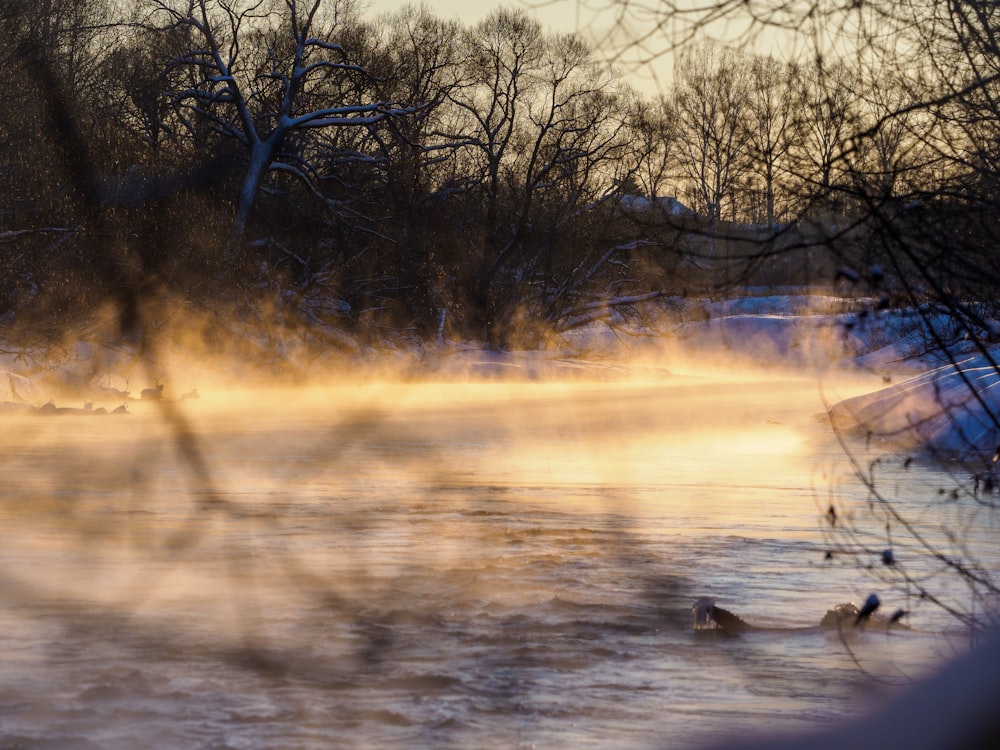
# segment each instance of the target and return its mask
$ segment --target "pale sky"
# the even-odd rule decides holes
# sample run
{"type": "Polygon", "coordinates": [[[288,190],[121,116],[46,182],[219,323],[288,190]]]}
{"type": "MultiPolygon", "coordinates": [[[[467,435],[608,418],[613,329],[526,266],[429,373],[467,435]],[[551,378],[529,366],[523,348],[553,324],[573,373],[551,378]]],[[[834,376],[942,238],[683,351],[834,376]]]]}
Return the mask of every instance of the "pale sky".
{"type": "MultiPolygon", "coordinates": [[[[500,6],[523,7],[550,32],[579,32],[596,47],[601,47],[607,56],[620,54],[616,61],[633,86],[647,94],[667,91],[671,77],[672,57],[664,53],[650,63],[647,53],[630,46],[622,32],[612,36],[612,30],[622,7],[613,0],[423,0],[424,4],[442,18],[459,20],[466,25],[473,25],[500,6]]],[[[752,45],[757,52],[771,54],[780,59],[789,59],[797,55],[796,45],[787,37],[780,43],[770,31],[755,37],[752,45]]],[[[712,36],[718,39],[738,39],[746,27],[735,19],[711,24],[712,36]]],[[[359,0],[369,6],[369,17],[407,5],[407,0],[359,0]]],[[[652,51],[661,52],[670,43],[662,37],[654,36],[649,46],[652,51]]],[[[632,33],[637,36],[650,29],[632,28],[632,33]]],[[[629,23],[637,23],[638,16],[633,12],[629,23]]]]}
{"type": "MultiPolygon", "coordinates": [[[[556,31],[577,31],[577,17],[589,14],[581,7],[584,1],[572,0],[511,0],[507,2],[488,0],[424,0],[423,4],[435,11],[440,17],[448,19],[458,19],[469,25],[475,24],[497,7],[506,6],[520,6],[525,8],[547,28],[556,31]]],[[[361,0],[371,6],[373,14],[398,8],[408,4],[405,0],[361,0]]],[[[418,0],[412,4],[419,4],[418,0]]]]}
{"type": "MultiPolygon", "coordinates": [[[[497,7],[522,7],[538,20],[547,31],[554,32],[581,32],[587,39],[605,42],[614,23],[615,3],[609,0],[423,0],[424,4],[442,18],[457,19],[467,25],[473,25],[484,18],[497,7]],[[603,6],[603,11],[592,10],[596,6],[603,6]]],[[[627,65],[627,75],[635,87],[647,93],[653,93],[666,87],[670,66],[668,61],[660,60],[650,66],[627,65]]],[[[369,6],[369,17],[407,5],[407,0],[360,0],[369,6]]]]}

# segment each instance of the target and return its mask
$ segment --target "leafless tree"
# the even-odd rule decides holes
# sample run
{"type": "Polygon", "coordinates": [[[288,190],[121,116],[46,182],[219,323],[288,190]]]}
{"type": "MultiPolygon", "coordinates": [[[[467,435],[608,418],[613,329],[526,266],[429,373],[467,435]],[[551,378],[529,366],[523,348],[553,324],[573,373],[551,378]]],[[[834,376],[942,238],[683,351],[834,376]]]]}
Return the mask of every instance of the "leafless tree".
{"type": "Polygon", "coordinates": [[[754,56],[749,61],[750,71],[748,106],[746,112],[746,137],[748,141],[752,172],[756,173],[755,180],[763,184],[765,200],[765,219],[769,228],[774,226],[776,219],[776,191],[782,183],[783,173],[787,167],[786,158],[792,143],[792,124],[794,116],[794,68],[768,56],[754,56]]]}
{"type": "Polygon", "coordinates": [[[457,72],[463,55],[460,48],[461,26],[456,22],[439,19],[424,6],[407,6],[383,19],[379,24],[381,32],[374,42],[373,61],[367,66],[377,82],[375,88],[379,99],[410,103],[415,109],[411,116],[390,120],[378,140],[378,149],[387,159],[387,188],[392,193],[397,213],[414,210],[421,200],[435,192],[446,179],[439,166],[451,158],[457,146],[454,138],[443,134],[442,110],[458,80],[457,72]]]}
{"type": "Polygon", "coordinates": [[[313,131],[350,127],[369,128],[388,117],[403,114],[407,109],[398,103],[381,101],[337,101],[314,107],[303,104],[311,92],[332,77],[365,77],[367,72],[351,60],[345,48],[336,41],[340,3],[260,0],[230,3],[213,0],[188,0],[184,2],[152,0],[150,20],[164,28],[189,27],[198,43],[173,63],[196,70],[199,77],[192,86],[174,93],[177,102],[197,120],[207,121],[216,133],[239,144],[246,154],[247,164],[236,204],[234,226],[237,237],[245,235],[261,185],[271,172],[284,172],[313,187],[309,169],[287,148],[292,138],[313,131]],[[263,49],[248,44],[248,35],[276,30],[265,38],[272,40],[263,49]],[[256,61],[246,59],[252,51],[262,56],[256,61]],[[331,19],[332,27],[321,28],[325,19],[331,19]]]}
{"type": "MultiPolygon", "coordinates": [[[[449,98],[466,119],[462,136],[473,163],[480,170],[471,174],[473,181],[482,185],[486,195],[485,236],[485,254],[490,260],[504,251],[501,234],[502,210],[503,165],[511,158],[518,123],[528,105],[534,83],[530,73],[537,68],[543,53],[543,35],[540,25],[523,12],[498,10],[467,33],[463,40],[467,52],[464,72],[460,85],[455,86],[449,98]]],[[[490,273],[486,271],[484,283],[488,284],[490,273]]]]}
{"type": "Polygon", "coordinates": [[[677,139],[677,124],[673,104],[667,96],[660,96],[654,102],[641,96],[633,99],[633,110],[628,119],[631,135],[630,139],[634,146],[631,156],[635,159],[634,180],[641,195],[653,202],[666,189],[675,190],[677,139]]]}
{"type": "Polygon", "coordinates": [[[790,151],[794,178],[812,211],[818,210],[835,219],[838,209],[830,205],[843,202],[843,196],[833,191],[834,187],[843,187],[848,166],[845,151],[849,148],[851,136],[857,132],[857,84],[846,62],[837,60],[830,62],[817,57],[802,66],[797,75],[798,87],[794,101],[796,114],[793,126],[795,130],[790,151]]]}
{"type": "Polygon", "coordinates": [[[747,143],[742,128],[749,95],[748,71],[740,55],[732,50],[705,43],[685,50],[677,63],[673,96],[679,128],[680,167],[688,179],[697,202],[695,208],[704,212],[710,220],[735,219],[735,189],[747,169],[747,143]]]}

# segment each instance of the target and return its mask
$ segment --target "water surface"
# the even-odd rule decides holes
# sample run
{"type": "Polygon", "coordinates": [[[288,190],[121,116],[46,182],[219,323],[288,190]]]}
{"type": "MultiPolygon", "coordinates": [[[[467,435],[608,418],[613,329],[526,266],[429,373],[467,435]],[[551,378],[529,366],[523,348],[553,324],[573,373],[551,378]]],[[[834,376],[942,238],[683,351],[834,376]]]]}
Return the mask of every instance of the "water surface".
{"type": "MultiPolygon", "coordinates": [[[[909,632],[839,634],[813,627],[834,603],[863,600],[874,583],[858,566],[827,560],[823,519],[831,494],[855,493],[841,448],[821,418],[823,389],[814,378],[742,373],[739,377],[696,374],[604,382],[350,384],[322,389],[243,392],[202,390],[201,400],[166,407],[135,403],[129,416],[4,420],[0,483],[0,671],[0,740],[57,747],[150,748],[476,747],[695,747],[746,732],[811,728],[856,715],[877,696],[940,662],[962,639],[941,637],[950,622],[928,607],[915,610],[909,632]],[[704,594],[769,630],[728,637],[692,630],[691,604],[704,594]]],[[[917,468],[894,478],[896,493],[937,480],[917,468]]]]}

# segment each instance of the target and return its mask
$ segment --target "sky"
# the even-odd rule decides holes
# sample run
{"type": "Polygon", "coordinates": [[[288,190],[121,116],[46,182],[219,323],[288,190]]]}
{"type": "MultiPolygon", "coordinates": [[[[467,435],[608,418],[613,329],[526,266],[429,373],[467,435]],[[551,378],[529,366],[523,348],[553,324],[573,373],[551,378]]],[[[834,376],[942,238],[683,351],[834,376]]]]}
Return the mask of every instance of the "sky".
{"type": "MultiPolygon", "coordinates": [[[[520,5],[524,7],[546,27],[555,31],[575,31],[578,26],[578,18],[588,12],[582,9],[583,0],[568,0],[511,0],[505,3],[499,0],[423,0],[424,4],[431,8],[440,16],[450,19],[455,18],[470,25],[479,21],[497,7],[504,5],[520,5]]],[[[407,4],[406,0],[367,0],[375,13],[395,9],[407,4]]]]}
{"type": "MultiPolygon", "coordinates": [[[[538,20],[548,32],[580,32],[592,39],[607,41],[615,20],[615,4],[609,0],[423,0],[423,3],[443,18],[457,19],[467,25],[473,25],[485,17],[496,8],[505,6],[522,7],[538,20]]],[[[622,65],[623,71],[637,88],[647,93],[655,93],[663,90],[670,75],[670,58],[664,57],[648,65],[637,65],[629,61],[622,65]]],[[[407,4],[407,0],[361,0],[368,3],[371,15],[394,10],[407,4]]]]}
{"type": "MultiPolygon", "coordinates": [[[[654,32],[647,49],[641,50],[629,45],[627,35],[640,36],[652,30],[654,21],[647,12],[642,22],[643,7],[657,7],[637,3],[628,17],[629,32],[622,32],[618,23],[623,6],[612,0],[423,0],[424,4],[443,18],[458,20],[472,26],[500,6],[522,6],[550,32],[579,32],[593,44],[611,55],[635,88],[647,94],[663,93],[668,89],[672,74],[672,56],[664,50],[669,43],[667,38],[654,32]]],[[[779,38],[772,31],[758,31],[753,38],[754,51],[786,59],[798,56],[801,50],[791,37],[779,38]]],[[[709,29],[712,38],[724,40],[739,40],[737,46],[746,47],[745,26],[732,18],[712,25],[709,29]]],[[[372,16],[404,6],[409,0],[360,0],[368,4],[372,16]]]]}

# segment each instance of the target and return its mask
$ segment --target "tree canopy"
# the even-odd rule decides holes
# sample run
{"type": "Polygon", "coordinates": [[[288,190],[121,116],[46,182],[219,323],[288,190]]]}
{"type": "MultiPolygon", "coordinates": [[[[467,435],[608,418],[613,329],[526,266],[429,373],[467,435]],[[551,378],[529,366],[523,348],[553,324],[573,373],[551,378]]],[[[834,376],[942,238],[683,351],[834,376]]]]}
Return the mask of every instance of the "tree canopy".
{"type": "MultiPolygon", "coordinates": [[[[633,301],[762,278],[833,285],[837,268],[850,266],[869,281],[878,267],[882,293],[916,301],[966,299],[987,305],[994,272],[997,87],[994,10],[984,3],[623,2],[618,17],[653,30],[633,42],[651,54],[675,53],[674,81],[654,99],[631,88],[622,70],[577,35],[546,32],[524,9],[500,8],[468,28],[415,5],[372,19],[347,0],[147,0],[134,4],[50,0],[5,3],[0,72],[11,103],[0,115],[0,236],[7,259],[0,283],[0,310],[14,320],[68,320],[124,287],[217,301],[273,292],[299,316],[306,301],[324,300],[335,328],[427,336],[443,331],[504,345],[634,309],[633,301]],[[813,44],[794,60],[756,53],[738,43],[792,29],[813,44]],[[740,30],[726,45],[708,40],[716,23],[740,30]]],[[[982,306],[952,311],[972,333],[982,329],[982,306]]]]}

